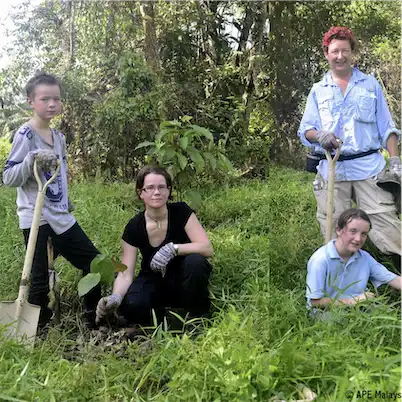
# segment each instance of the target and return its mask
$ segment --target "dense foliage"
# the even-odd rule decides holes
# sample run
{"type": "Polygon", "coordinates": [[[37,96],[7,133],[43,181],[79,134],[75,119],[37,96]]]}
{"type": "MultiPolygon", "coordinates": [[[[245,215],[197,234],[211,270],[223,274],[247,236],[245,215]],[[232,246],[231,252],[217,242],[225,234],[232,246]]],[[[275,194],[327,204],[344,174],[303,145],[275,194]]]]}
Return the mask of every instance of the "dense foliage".
{"type": "Polygon", "coordinates": [[[321,77],[327,66],[320,46],[323,33],[332,25],[349,25],[360,41],[356,64],[368,73],[375,73],[384,86],[396,123],[400,127],[400,58],[394,56],[400,52],[400,2],[334,1],[303,2],[281,1],[171,1],[141,2],[137,1],[101,2],[59,0],[45,2],[32,8],[28,1],[14,10],[14,43],[6,50],[10,60],[9,66],[0,72],[1,93],[5,107],[0,113],[0,132],[9,136],[26,115],[21,93],[24,82],[39,68],[61,76],[64,91],[65,111],[56,123],[67,136],[70,153],[76,162],[74,173],[93,175],[97,172],[109,178],[131,179],[145,156],[134,148],[142,141],[153,141],[160,123],[165,120],[177,120],[184,115],[193,116],[193,123],[210,130],[225,145],[226,155],[243,174],[267,176],[269,160],[302,167],[304,152],[296,137],[296,133],[306,96],[311,85],[321,77]]]}
{"type": "MultiPolygon", "coordinates": [[[[9,401],[173,401],[221,401],[229,402],[282,400],[301,399],[300,390],[303,384],[318,394],[317,402],[346,401],[345,391],[372,390],[398,392],[400,384],[400,297],[395,291],[383,289],[371,310],[357,307],[333,312],[333,321],[316,323],[306,315],[305,286],[306,260],[322,241],[314,214],[314,204],[310,184],[313,175],[274,168],[270,180],[264,183],[258,180],[239,183],[235,186],[206,187],[197,215],[206,228],[215,250],[211,288],[214,308],[212,318],[194,334],[177,335],[160,329],[148,337],[127,345],[96,344],[94,339],[82,341],[83,326],[78,318],[79,306],[76,286],[81,275],[61,258],[57,260],[56,267],[61,277],[62,323],[51,330],[46,339],[40,340],[31,352],[11,341],[0,339],[0,400],[9,401]]],[[[101,251],[117,257],[120,253],[120,237],[126,223],[139,208],[132,185],[87,182],[74,185],[71,194],[76,206],[76,217],[101,251]]],[[[0,193],[0,253],[2,257],[2,276],[7,279],[0,282],[0,300],[16,298],[18,280],[23,262],[23,240],[15,219],[15,191],[2,187],[0,193]]]]}
{"type": "MultiPolygon", "coordinates": [[[[0,401],[13,401],[258,401],[302,399],[300,391],[305,385],[318,394],[317,402],[343,402],[347,391],[366,390],[396,392],[400,389],[400,295],[382,288],[374,306],[335,310],[331,322],[315,322],[306,315],[305,280],[307,259],[322,242],[315,213],[310,174],[273,166],[272,161],[299,168],[304,164],[304,152],[295,134],[309,89],[327,69],[320,45],[323,33],[332,25],[349,25],[360,41],[355,65],[376,76],[383,85],[396,123],[400,126],[400,57],[401,34],[400,1],[379,2],[357,1],[114,1],[52,0],[33,6],[28,0],[14,9],[14,41],[6,51],[11,63],[0,72],[0,150],[0,171],[10,149],[9,140],[16,128],[30,116],[23,94],[24,83],[39,68],[59,76],[63,87],[64,112],[54,122],[67,137],[75,216],[102,253],[119,259],[123,227],[140,208],[132,183],[128,184],[145,161],[155,160],[168,167],[176,178],[175,197],[191,201],[214,246],[212,288],[213,316],[199,325],[195,333],[175,334],[156,327],[147,338],[126,345],[98,344],[85,331],[79,318],[80,304],[76,289],[81,275],[61,258],[55,265],[61,278],[62,322],[39,340],[32,352],[0,335],[0,401]],[[254,176],[268,180],[243,180],[254,176]]],[[[23,240],[15,216],[15,189],[0,187],[0,245],[1,265],[0,300],[15,299],[24,256],[23,240]]]]}

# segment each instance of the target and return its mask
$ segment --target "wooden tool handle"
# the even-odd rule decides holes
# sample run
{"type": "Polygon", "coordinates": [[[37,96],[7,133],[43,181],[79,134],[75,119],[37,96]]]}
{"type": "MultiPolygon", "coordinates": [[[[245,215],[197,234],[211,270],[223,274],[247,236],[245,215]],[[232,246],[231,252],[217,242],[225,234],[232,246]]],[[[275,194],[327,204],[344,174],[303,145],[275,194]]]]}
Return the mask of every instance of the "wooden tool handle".
{"type": "Polygon", "coordinates": [[[336,162],[340,155],[340,149],[341,145],[340,143],[333,158],[328,150],[325,151],[328,164],[328,180],[327,203],[327,213],[326,228],[325,243],[327,243],[331,240],[332,236],[333,224],[333,216],[334,194],[334,188],[335,174],[336,162]]]}

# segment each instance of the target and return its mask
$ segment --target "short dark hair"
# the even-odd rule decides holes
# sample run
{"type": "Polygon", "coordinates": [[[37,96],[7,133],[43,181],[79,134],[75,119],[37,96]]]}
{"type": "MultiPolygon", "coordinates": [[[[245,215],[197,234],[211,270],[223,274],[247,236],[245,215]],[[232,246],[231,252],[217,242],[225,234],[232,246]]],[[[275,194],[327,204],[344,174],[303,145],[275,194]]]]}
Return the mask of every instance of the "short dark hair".
{"type": "Polygon", "coordinates": [[[172,179],[170,175],[165,168],[161,167],[157,165],[145,165],[138,173],[136,179],[136,191],[139,198],[140,198],[140,194],[143,188],[145,178],[147,175],[152,173],[164,176],[166,181],[167,186],[170,188],[169,197],[169,199],[172,199],[171,192],[172,194],[172,179]]]}
{"type": "Polygon", "coordinates": [[[350,44],[352,51],[354,51],[357,45],[357,42],[353,33],[352,30],[346,27],[335,26],[337,27],[332,27],[325,33],[323,38],[322,45],[324,52],[328,53],[328,48],[332,40],[336,39],[341,40],[348,40],[350,44]]]}
{"type": "Polygon", "coordinates": [[[354,219],[361,219],[366,221],[369,223],[369,227],[371,230],[372,225],[369,217],[366,212],[360,209],[356,208],[352,208],[345,210],[340,216],[338,220],[337,227],[337,229],[344,229],[348,223],[349,223],[354,219]]]}
{"type": "Polygon", "coordinates": [[[27,83],[25,88],[26,90],[27,97],[30,98],[34,97],[35,93],[35,88],[40,85],[58,85],[61,90],[61,86],[59,80],[54,76],[41,71],[38,71],[27,83]]]}

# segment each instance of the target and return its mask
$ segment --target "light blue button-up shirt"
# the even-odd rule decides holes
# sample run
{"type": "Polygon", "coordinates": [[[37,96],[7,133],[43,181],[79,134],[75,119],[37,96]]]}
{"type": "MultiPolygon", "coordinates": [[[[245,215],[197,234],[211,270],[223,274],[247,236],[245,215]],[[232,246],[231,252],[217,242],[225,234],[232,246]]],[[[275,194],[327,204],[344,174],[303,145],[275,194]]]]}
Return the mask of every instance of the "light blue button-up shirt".
{"type": "Polygon", "coordinates": [[[367,251],[360,250],[352,255],[345,264],[339,255],[334,244],[336,240],[332,240],[326,245],[321,247],[311,256],[308,262],[308,267],[306,293],[309,307],[311,304],[311,299],[319,299],[325,297],[336,298],[341,299],[346,298],[355,297],[367,291],[367,284],[370,279],[376,287],[389,282],[398,277],[375,260],[367,251]]]}
{"type": "MultiPolygon", "coordinates": [[[[387,140],[390,134],[395,133],[398,137],[402,134],[396,128],[391,115],[380,85],[373,76],[365,74],[353,67],[353,71],[344,95],[343,95],[340,87],[333,81],[331,73],[327,73],[321,81],[313,85],[308,97],[304,114],[298,131],[298,135],[304,145],[315,149],[317,153],[325,154],[325,150],[316,143],[311,143],[305,136],[306,132],[310,129],[331,131],[344,142],[341,147],[341,155],[352,155],[375,149],[385,148],[387,140]]],[[[335,180],[342,181],[363,180],[376,175],[385,167],[385,160],[379,152],[360,158],[336,163],[335,180]]],[[[328,164],[326,160],[321,160],[317,170],[327,181],[328,171],[328,164]]]]}

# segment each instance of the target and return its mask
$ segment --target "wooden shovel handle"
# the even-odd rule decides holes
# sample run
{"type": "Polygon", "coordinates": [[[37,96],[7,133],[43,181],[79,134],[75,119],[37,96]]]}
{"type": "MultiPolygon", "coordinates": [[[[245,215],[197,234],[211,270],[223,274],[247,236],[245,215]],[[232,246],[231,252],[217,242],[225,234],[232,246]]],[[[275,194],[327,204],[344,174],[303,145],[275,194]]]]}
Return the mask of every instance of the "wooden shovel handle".
{"type": "Polygon", "coordinates": [[[31,271],[35,248],[39,229],[39,225],[45,198],[45,194],[48,187],[56,178],[60,170],[60,162],[58,159],[56,170],[50,179],[43,185],[38,172],[37,163],[35,159],[34,164],[34,173],[38,186],[38,192],[35,206],[34,213],[29,236],[27,248],[19,291],[17,302],[18,304],[16,316],[17,320],[20,315],[22,306],[25,300],[26,289],[29,276],[31,271]]]}
{"type": "Polygon", "coordinates": [[[336,161],[337,161],[340,155],[340,151],[341,143],[339,143],[339,147],[336,150],[336,152],[333,158],[328,150],[325,151],[326,156],[328,163],[328,180],[327,203],[327,211],[326,226],[326,230],[325,243],[327,243],[331,240],[332,234],[333,209],[334,199],[334,185],[336,161]]]}

